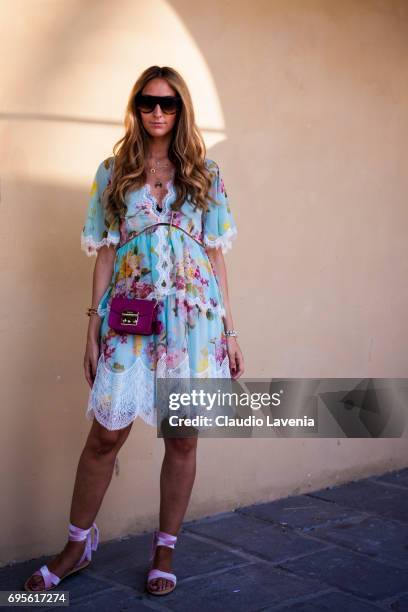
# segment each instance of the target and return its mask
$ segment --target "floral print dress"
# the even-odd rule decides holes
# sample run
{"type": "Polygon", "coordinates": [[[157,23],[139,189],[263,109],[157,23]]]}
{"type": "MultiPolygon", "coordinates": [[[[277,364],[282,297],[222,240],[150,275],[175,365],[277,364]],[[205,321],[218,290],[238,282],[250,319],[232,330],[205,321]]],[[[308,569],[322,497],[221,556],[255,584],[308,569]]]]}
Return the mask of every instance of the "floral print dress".
{"type": "Polygon", "coordinates": [[[100,330],[100,351],[95,379],[89,394],[86,417],[90,421],[94,416],[106,429],[115,430],[128,426],[138,415],[149,425],[157,426],[156,383],[158,377],[203,378],[231,378],[222,317],[225,313],[221,289],[216,275],[204,247],[220,247],[226,254],[238,232],[230,207],[224,183],[217,163],[207,158],[205,162],[213,177],[210,194],[218,204],[208,201],[209,211],[205,212],[191,205],[189,195],[179,211],[171,211],[171,204],[177,198],[172,180],[166,183],[167,191],[160,207],[147,184],[126,194],[127,211],[125,217],[108,224],[104,214],[102,195],[110,179],[114,158],[110,157],[99,165],[92,186],[84,225],[81,234],[81,248],[91,257],[104,245],[115,245],[116,253],[111,281],[98,305],[98,313],[102,320],[100,330]],[[157,312],[158,326],[153,335],[120,334],[108,326],[108,318],[111,300],[115,295],[158,300],[157,312]]]}

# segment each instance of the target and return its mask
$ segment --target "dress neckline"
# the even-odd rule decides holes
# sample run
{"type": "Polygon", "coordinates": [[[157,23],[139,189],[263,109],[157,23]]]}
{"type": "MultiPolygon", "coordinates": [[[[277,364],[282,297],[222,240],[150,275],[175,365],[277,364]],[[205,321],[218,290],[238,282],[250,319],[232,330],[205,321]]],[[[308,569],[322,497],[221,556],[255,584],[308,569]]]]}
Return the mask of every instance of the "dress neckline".
{"type": "Polygon", "coordinates": [[[166,188],[166,192],[160,204],[152,192],[150,183],[144,183],[143,190],[153,203],[156,214],[163,215],[167,210],[167,202],[173,193],[173,179],[169,179],[165,184],[166,188]]]}

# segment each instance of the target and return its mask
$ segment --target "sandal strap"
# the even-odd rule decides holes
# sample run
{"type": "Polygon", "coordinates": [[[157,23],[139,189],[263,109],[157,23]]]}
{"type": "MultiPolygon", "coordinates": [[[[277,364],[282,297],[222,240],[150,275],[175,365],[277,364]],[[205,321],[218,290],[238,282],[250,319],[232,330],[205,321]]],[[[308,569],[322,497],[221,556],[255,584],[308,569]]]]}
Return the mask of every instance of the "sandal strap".
{"type": "Polygon", "coordinates": [[[157,546],[165,546],[174,549],[178,538],[176,536],[160,530],[155,530],[153,534],[153,538],[150,557],[150,561],[154,558],[155,552],[157,546]]]}
{"type": "Polygon", "coordinates": [[[167,572],[157,569],[151,569],[148,574],[148,579],[147,577],[148,582],[149,582],[154,579],[159,578],[164,578],[173,581],[174,585],[176,585],[177,581],[176,575],[172,573],[167,572]]]}
{"type": "Polygon", "coordinates": [[[92,526],[86,529],[82,529],[82,528],[76,526],[70,522],[69,525],[69,539],[73,541],[81,541],[85,540],[88,534],[91,530],[92,526]]]}
{"type": "Polygon", "coordinates": [[[91,550],[96,551],[98,547],[100,538],[99,529],[96,524],[97,523],[93,523],[93,529],[91,543],[91,550]]]}
{"type": "Polygon", "coordinates": [[[74,541],[80,541],[87,540],[83,553],[79,561],[75,564],[75,568],[80,566],[86,558],[89,562],[92,557],[92,551],[96,551],[98,547],[99,541],[99,530],[95,522],[89,529],[83,529],[76,526],[69,522],[69,540],[74,541]],[[93,528],[93,530],[90,538],[90,533],[93,528]]]}
{"type": "Polygon", "coordinates": [[[46,589],[50,589],[53,585],[54,586],[58,585],[61,579],[55,574],[50,571],[47,566],[48,565],[43,565],[33,574],[38,575],[42,575],[42,577],[44,581],[44,585],[46,589]]]}

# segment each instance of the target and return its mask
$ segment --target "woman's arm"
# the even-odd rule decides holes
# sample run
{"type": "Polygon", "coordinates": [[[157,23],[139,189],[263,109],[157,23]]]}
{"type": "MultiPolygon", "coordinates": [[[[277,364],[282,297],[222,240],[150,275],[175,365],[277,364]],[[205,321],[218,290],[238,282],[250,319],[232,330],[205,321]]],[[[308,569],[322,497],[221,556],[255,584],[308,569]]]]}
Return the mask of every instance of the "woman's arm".
{"type": "MultiPolygon", "coordinates": [[[[115,255],[115,249],[110,246],[103,246],[98,250],[97,257],[94,268],[91,306],[97,308],[99,303],[109,284],[112,277],[115,255]]],[[[98,341],[101,319],[98,315],[90,315],[89,320],[87,339],[91,341],[98,341]]]]}
{"type": "MultiPolygon", "coordinates": [[[[221,248],[211,248],[207,247],[206,251],[219,283],[222,293],[225,310],[225,316],[223,316],[224,330],[233,329],[233,322],[228,290],[227,273],[224,256],[221,248]]],[[[236,337],[231,336],[227,336],[227,345],[232,378],[239,378],[244,371],[244,363],[242,353],[237,341],[236,337]]]]}
{"type": "Polygon", "coordinates": [[[222,293],[226,313],[223,319],[224,325],[224,329],[233,329],[233,323],[228,291],[227,272],[224,257],[220,248],[208,248],[207,246],[206,251],[216,274],[222,293]]]}
{"type": "MultiPolygon", "coordinates": [[[[98,250],[93,275],[92,297],[91,306],[97,308],[99,303],[109,284],[111,282],[116,251],[115,248],[111,246],[103,246],[98,250]]],[[[100,349],[99,344],[99,335],[101,322],[101,318],[96,314],[92,314],[89,318],[85,356],[84,357],[84,364],[85,376],[89,385],[92,387],[96,372],[98,358],[100,349]]]]}

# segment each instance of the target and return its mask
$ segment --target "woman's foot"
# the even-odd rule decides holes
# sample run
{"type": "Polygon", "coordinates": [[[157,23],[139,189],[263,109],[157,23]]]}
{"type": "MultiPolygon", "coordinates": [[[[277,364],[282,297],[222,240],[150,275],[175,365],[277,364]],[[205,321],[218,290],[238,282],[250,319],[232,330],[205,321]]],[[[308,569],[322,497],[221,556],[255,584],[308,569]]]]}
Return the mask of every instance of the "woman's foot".
{"type": "MultiPolygon", "coordinates": [[[[86,539],[82,541],[68,541],[65,546],[62,552],[57,555],[47,566],[51,572],[61,578],[68,572],[73,569],[74,565],[80,560],[86,545],[86,539]]],[[[30,578],[27,585],[30,589],[40,591],[45,589],[44,581],[41,575],[33,574],[30,578]]]]}
{"type": "MultiPolygon", "coordinates": [[[[160,545],[156,547],[154,559],[152,566],[153,569],[159,569],[166,572],[171,572],[171,565],[172,559],[173,549],[169,547],[160,545]]],[[[174,585],[173,581],[167,579],[162,577],[154,578],[149,581],[149,587],[151,590],[158,591],[164,590],[174,585]]]]}

